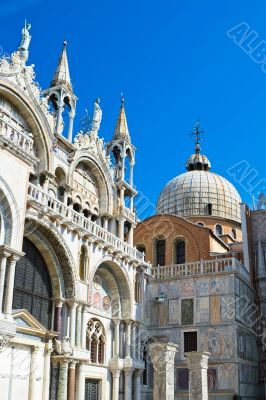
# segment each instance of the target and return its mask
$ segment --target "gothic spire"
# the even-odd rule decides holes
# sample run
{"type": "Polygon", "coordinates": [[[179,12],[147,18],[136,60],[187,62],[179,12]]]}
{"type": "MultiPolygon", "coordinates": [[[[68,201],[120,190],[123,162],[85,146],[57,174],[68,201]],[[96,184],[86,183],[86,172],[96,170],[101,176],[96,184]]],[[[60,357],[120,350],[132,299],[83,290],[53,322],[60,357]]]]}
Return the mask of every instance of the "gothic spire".
{"type": "Polygon", "coordinates": [[[113,140],[121,139],[125,139],[129,141],[130,142],[131,141],[130,136],[130,134],[128,128],[126,116],[124,102],[124,97],[121,93],[121,105],[117,122],[114,134],[113,140]]]}
{"type": "Polygon", "coordinates": [[[65,39],[63,43],[63,48],[60,56],[56,71],[55,73],[50,87],[60,86],[61,85],[65,85],[68,90],[73,91],[72,85],[71,83],[69,69],[67,55],[66,49],[67,43],[65,39]]]}

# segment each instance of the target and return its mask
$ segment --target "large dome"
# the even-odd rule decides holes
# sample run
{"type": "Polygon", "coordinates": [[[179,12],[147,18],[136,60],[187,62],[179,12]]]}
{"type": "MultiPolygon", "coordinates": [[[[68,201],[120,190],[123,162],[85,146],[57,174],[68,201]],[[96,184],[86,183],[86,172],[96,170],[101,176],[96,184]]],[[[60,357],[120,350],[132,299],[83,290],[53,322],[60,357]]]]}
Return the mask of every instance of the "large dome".
{"type": "Polygon", "coordinates": [[[184,217],[201,216],[206,216],[219,217],[235,221],[240,222],[240,205],[241,199],[237,191],[233,185],[223,177],[205,170],[191,170],[178,176],[169,182],[161,192],[157,205],[157,214],[171,214],[184,217]]]}

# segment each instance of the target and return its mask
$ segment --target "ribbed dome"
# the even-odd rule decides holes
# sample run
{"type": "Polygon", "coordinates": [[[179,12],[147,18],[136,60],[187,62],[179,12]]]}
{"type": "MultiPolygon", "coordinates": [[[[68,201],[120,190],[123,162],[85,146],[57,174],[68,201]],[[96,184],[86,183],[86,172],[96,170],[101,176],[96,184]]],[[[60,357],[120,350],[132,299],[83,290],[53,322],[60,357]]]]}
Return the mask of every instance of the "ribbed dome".
{"type": "Polygon", "coordinates": [[[241,199],[237,191],[233,185],[223,177],[208,171],[200,170],[192,170],[178,176],[169,182],[161,192],[157,205],[157,214],[170,214],[187,217],[194,216],[209,216],[225,218],[235,221],[240,222],[240,205],[241,199]]]}

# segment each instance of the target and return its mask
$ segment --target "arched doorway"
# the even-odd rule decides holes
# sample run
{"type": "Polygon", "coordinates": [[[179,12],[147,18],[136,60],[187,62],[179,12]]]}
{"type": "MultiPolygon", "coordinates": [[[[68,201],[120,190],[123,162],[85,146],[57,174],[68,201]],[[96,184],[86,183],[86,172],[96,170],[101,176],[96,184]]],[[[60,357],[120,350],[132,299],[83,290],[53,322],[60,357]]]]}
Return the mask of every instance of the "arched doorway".
{"type": "Polygon", "coordinates": [[[53,295],[51,279],[45,262],[41,254],[29,239],[24,238],[23,245],[23,251],[26,255],[18,261],[16,268],[14,287],[13,305],[13,309],[26,309],[40,322],[49,330],[51,326],[52,300],[53,295]]]}

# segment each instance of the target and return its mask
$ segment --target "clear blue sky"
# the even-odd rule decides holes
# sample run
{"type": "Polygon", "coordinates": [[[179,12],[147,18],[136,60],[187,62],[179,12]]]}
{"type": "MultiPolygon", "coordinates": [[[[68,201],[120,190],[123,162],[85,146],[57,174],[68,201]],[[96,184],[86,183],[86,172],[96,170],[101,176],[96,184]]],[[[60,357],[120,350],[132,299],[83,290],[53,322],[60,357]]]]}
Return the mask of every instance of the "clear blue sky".
{"type": "MultiPolygon", "coordinates": [[[[227,30],[244,21],[258,34],[260,40],[266,40],[266,1],[194,1],[118,0],[84,1],[0,0],[0,44],[6,53],[12,52],[20,42],[21,32],[25,17],[32,24],[30,54],[30,62],[36,65],[37,79],[43,89],[48,86],[55,69],[64,37],[68,42],[68,54],[72,81],[79,99],[76,120],[76,130],[85,107],[92,111],[94,99],[99,96],[103,110],[103,118],[100,135],[109,140],[113,132],[119,108],[121,91],[125,94],[127,116],[132,139],[137,148],[137,157],[135,171],[135,184],[154,204],[162,188],[170,179],[184,171],[184,163],[193,150],[193,142],[189,134],[198,118],[207,131],[202,146],[203,152],[207,154],[212,163],[212,170],[232,180],[226,170],[243,159],[259,172],[257,180],[266,178],[265,164],[266,122],[266,73],[239,47],[226,34],[227,30]]],[[[247,181],[241,184],[235,183],[244,201],[252,203],[247,181]]]]}

